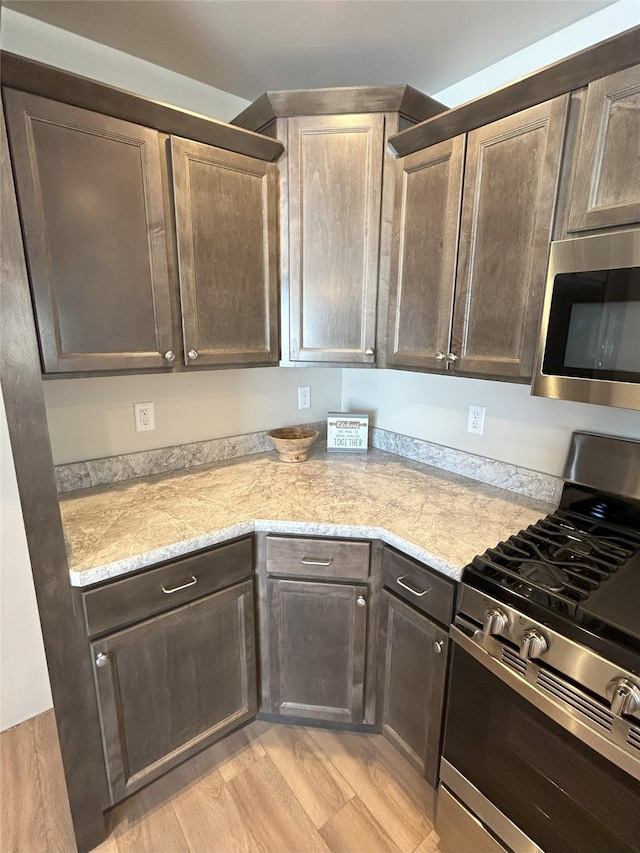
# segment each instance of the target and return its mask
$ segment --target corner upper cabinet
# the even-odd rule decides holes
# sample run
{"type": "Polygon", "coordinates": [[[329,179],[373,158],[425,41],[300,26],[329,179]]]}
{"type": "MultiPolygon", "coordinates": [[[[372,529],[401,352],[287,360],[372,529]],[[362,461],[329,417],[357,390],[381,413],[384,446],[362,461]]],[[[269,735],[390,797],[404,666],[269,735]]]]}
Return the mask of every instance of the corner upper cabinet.
{"type": "Polygon", "coordinates": [[[257,159],[188,140],[172,137],[171,142],[172,164],[185,361],[187,365],[265,364],[278,362],[279,357],[278,326],[277,166],[257,159]]]}
{"type": "Polygon", "coordinates": [[[154,130],[16,90],[3,90],[10,141],[44,373],[160,368],[169,365],[175,348],[172,326],[159,133],[154,130]]]}
{"type": "Polygon", "coordinates": [[[640,222],[640,64],[598,80],[588,85],[587,89],[582,126],[575,166],[567,229],[569,233],[590,231],[640,222]]]}
{"type": "Polygon", "coordinates": [[[288,153],[280,162],[280,209],[283,358],[284,364],[384,366],[387,299],[395,169],[394,159],[386,147],[389,136],[408,125],[444,111],[443,105],[406,86],[383,86],[266,93],[233,121],[236,125],[274,135],[283,142],[288,153]]]}
{"type": "Polygon", "coordinates": [[[532,375],[566,122],[568,97],[563,95],[477,129],[462,137],[457,137],[408,156],[398,167],[401,176],[396,197],[396,238],[394,242],[388,341],[390,366],[459,372],[468,375],[525,381],[532,375]],[[462,181],[462,154],[464,146],[464,177],[462,181]]]}

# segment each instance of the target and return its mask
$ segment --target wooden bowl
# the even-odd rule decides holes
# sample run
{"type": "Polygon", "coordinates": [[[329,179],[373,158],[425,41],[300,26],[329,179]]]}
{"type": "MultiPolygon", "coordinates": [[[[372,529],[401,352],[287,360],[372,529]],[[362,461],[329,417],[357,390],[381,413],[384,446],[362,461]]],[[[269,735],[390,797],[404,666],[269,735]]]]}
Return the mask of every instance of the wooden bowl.
{"type": "Polygon", "coordinates": [[[300,427],[288,427],[273,430],[268,433],[269,437],[273,443],[279,454],[280,461],[291,463],[304,462],[307,458],[308,451],[318,437],[318,431],[313,429],[300,427]]]}

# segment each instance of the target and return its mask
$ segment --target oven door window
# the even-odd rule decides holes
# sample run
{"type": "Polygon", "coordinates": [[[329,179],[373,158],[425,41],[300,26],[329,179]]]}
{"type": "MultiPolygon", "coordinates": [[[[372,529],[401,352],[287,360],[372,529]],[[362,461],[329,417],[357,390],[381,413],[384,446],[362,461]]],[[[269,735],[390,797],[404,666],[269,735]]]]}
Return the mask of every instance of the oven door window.
{"type": "Polygon", "coordinates": [[[443,756],[530,838],[547,853],[635,853],[640,849],[640,784],[592,750],[529,703],[458,646],[454,647],[443,756]]]}
{"type": "Polygon", "coordinates": [[[640,271],[637,267],[617,270],[559,274],[555,276],[543,367],[543,374],[626,382],[640,382],[640,271]]]}

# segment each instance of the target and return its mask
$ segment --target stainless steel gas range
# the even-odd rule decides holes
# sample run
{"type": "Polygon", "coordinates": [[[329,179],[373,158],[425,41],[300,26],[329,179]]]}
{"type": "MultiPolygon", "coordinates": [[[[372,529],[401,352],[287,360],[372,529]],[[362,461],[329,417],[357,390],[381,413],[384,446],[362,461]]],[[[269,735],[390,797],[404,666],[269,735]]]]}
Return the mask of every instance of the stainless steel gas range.
{"type": "Polygon", "coordinates": [[[640,851],[640,442],[576,432],[572,440],[559,509],[476,558],[465,570],[452,632],[453,647],[436,825],[444,852],[475,853],[486,851],[542,851],[549,853],[633,853],[640,851]]]}

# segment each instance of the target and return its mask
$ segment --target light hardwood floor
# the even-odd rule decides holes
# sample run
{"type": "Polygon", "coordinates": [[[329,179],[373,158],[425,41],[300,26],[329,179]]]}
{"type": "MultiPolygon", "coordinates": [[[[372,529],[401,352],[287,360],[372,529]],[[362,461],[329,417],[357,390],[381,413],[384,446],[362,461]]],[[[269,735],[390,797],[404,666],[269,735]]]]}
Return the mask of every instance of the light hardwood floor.
{"type": "MultiPolygon", "coordinates": [[[[114,809],[108,817],[109,836],[95,853],[328,853],[438,853],[438,838],[432,825],[433,791],[396,750],[379,735],[345,733],[316,728],[291,726],[256,721],[179,767],[114,809]]],[[[75,849],[53,712],[48,712],[0,734],[1,798],[0,853],[71,853],[75,849]]]]}

